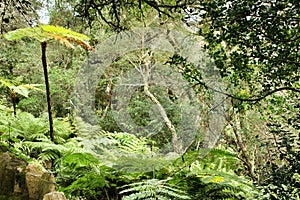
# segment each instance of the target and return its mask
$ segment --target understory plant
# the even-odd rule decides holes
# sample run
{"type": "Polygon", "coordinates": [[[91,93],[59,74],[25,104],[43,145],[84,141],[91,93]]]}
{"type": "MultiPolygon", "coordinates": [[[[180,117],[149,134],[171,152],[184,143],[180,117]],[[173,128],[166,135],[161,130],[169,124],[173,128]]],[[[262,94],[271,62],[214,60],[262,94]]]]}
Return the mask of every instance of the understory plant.
{"type": "Polygon", "coordinates": [[[123,200],[153,199],[153,200],[160,199],[158,200],[179,199],[191,199],[187,194],[186,192],[175,186],[168,183],[169,179],[163,180],[153,179],[149,179],[151,180],[147,180],[126,185],[122,188],[125,188],[119,193],[121,194],[125,194],[122,199],[123,200]]]}

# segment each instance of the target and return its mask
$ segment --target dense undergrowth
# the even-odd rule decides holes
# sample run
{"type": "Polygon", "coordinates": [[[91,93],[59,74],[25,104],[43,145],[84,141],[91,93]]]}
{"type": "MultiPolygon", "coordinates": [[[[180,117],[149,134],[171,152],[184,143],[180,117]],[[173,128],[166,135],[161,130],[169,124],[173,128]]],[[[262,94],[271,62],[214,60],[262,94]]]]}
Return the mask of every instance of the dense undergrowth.
{"type": "MultiPolygon", "coordinates": [[[[55,175],[57,187],[59,190],[64,192],[69,199],[137,199],[234,199],[248,199],[253,198],[260,193],[255,190],[251,182],[244,177],[240,177],[234,174],[232,169],[236,164],[236,159],[234,155],[226,150],[218,149],[213,149],[204,159],[199,159],[196,153],[192,151],[187,153],[184,160],[180,158],[164,166],[158,167],[148,171],[138,172],[129,172],[125,170],[114,168],[114,166],[118,166],[119,162],[131,161],[127,159],[114,159],[109,163],[105,160],[105,156],[124,156],[126,152],[144,152],[149,150],[147,145],[140,139],[125,133],[109,133],[96,129],[89,129],[90,133],[95,139],[95,135],[110,144],[114,144],[115,149],[110,153],[109,150],[96,153],[84,145],[84,139],[82,135],[87,134],[78,132],[74,123],[68,118],[56,118],[54,122],[56,129],[56,136],[55,143],[51,143],[48,133],[47,119],[43,116],[39,117],[34,117],[31,113],[21,112],[15,118],[11,111],[2,105],[0,115],[0,130],[2,133],[0,142],[1,146],[7,147],[9,151],[28,162],[32,162],[38,164],[55,175]]],[[[139,163],[127,163],[138,167],[139,163]]]]}

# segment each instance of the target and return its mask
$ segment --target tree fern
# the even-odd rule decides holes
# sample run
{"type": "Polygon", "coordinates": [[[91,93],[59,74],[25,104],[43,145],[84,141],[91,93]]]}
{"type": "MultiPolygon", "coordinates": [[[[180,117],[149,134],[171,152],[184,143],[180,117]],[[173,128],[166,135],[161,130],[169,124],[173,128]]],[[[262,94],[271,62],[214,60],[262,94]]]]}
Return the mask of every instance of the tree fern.
{"type": "Polygon", "coordinates": [[[41,85],[39,84],[21,84],[14,81],[9,80],[2,77],[0,77],[0,86],[4,86],[8,88],[10,88],[9,89],[11,93],[14,92],[21,95],[25,97],[28,97],[30,90],[34,90],[44,92],[44,91],[37,87],[41,85]]]}
{"type": "Polygon", "coordinates": [[[25,37],[37,40],[41,43],[42,57],[42,62],[44,74],[46,90],[47,98],[47,102],[49,121],[49,129],[51,141],[54,142],[54,132],[52,112],[51,106],[50,87],[49,81],[46,54],[47,42],[55,39],[66,45],[68,47],[74,48],[71,42],[78,44],[87,50],[92,50],[93,48],[88,44],[89,37],[79,33],[66,29],[62,27],[47,25],[40,25],[35,27],[29,28],[18,29],[14,31],[11,31],[3,35],[5,39],[12,40],[17,40],[21,39],[25,37]]]}

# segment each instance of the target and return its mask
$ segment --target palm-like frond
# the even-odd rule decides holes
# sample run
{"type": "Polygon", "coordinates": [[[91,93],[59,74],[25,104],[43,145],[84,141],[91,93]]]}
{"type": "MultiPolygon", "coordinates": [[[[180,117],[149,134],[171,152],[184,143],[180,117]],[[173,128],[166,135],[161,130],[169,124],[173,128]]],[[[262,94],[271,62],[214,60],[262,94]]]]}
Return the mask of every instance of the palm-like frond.
{"type": "Polygon", "coordinates": [[[71,42],[79,45],[85,49],[87,50],[91,50],[93,49],[88,42],[90,39],[89,37],[83,34],[78,33],[62,27],[50,25],[41,25],[31,28],[24,28],[9,32],[3,35],[8,40],[19,40],[26,37],[38,40],[39,42],[43,42],[53,40],[57,40],[66,45],[67,47],[74,48],[74,47],[71,43],[71,42]]]}
{"type": "Polygon", "coordinates": [[[42,42],[47,41],[51,39],[52,38],[45,33],[39,26],[35,26],[37,27],[29,28],[25,28],[19,29],[6,33],[3,35],[5,39],[10,40],[19,40],[25,38],[25,37],[34,39],[40,41],[38,42],[42,42]]]}
{"type": "Polygon", "coordinates": [[[8,80],[4,78],[1,77],[0,80],[0,85],[7,87],[12,92],[14,92],[21,95],[25,97],[28,97],[30,90],[34,90],[42,92],[44,92],[45,91],[37,87],[41,85],[42,84],[20,84],[14,81],[8,80]]]}

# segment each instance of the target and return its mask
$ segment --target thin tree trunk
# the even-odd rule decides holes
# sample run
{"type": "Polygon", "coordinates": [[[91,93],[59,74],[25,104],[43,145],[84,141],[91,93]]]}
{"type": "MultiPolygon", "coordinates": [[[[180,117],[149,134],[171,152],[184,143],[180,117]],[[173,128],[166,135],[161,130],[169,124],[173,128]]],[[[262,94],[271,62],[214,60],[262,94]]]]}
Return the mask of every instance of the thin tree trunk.
{"type": "Polygon", "coordinates": [[[175,153],[179,153],[178,144],[178,139],[175,127],[174,126],[168,117],[166,112],[165,110],[156,97],[150,92],[147,84],[145,84],[144,89],[145,94],[152,100],[152,102],[156,104],[163,119],[170,131],[172,136],[172,141],[173,149],[175,153]]]}
{"type": "Polygon", "coordinates": [[[247,149],[241,136],[239,132],[238,131],[237,127],[232,123],[231,119],[230,119],[226,117],[226,119],[228,123],[232,128],[236,139],[236,144],[239,149],[240,149],[241,155],[243,157],[237,157],[243,162],[244,162],[249,171],[251,179],[254,181],[257,181],[256,174],[255,176],[254,170],[254,166],[252,164],[251,159],[247,152],[247,149]]]}
{"type": "Polygon", "coordinates": [[[106,90],[106,94],[108,99],[108,102],[106,107],[102,114],[101,119],[104,119],[106,116],[108,111],[111,106],[112,96],[112,91],[111,93],[112,89],[112,80],[113,79],[109,78],[106,90]]]}
{"type": "Polygon", "coordinates": [[[17,114],[16,111],[17,101],[16,103],[17,99],[17,94],[13,91],[12,90],[11,95],[13,106],[13,110],[14,116],[15,118],[17,114]]]}
{"type": "Polygon", "coordinates": [[[146,95],[150,98],[152,102],[156,104],[163,119],[170,131],[172,136],[172,140],[173,150],[175,153],[179,153],[179,149],[178,138],[176,130],[174,126],[168,116],[164,108],[156,97],[150,92],[149,87],[148,79],[149,79],[150,72],[148,64],[146,64],[144,74],[143,74],[141,70],[140,72],[143,77],[144,81],[144,91],[146,95]]]}
{"type": "Polygon", "coordinates": [[[46,89],[47,102],[48,108],[49,123],[50,129],[50,137],[52,142],[54,142],[54,135],[53,120],[51,106],[50,90],[50,86],[48,77],[48,73],[46,57],[46,50],[47,44],[46,42],[42,42],[41,44],[42,52],[42,61],[44,74],[46,89]]]}

